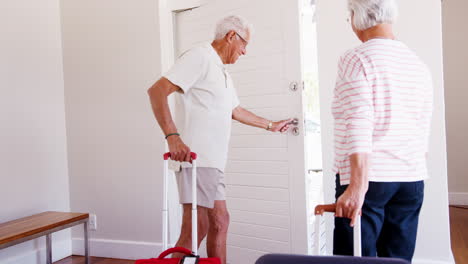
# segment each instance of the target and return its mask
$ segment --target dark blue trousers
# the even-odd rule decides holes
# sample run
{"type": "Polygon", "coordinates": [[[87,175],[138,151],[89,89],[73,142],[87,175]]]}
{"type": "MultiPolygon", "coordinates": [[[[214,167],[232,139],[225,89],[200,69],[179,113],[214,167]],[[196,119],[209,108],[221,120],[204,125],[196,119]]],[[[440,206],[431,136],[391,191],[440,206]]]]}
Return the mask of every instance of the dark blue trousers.
{"type": "MultiPolygon", "coordinates": [[[[424,181],[418,181],[416,182],[369,182],[369,187],[367,192],[362,210],[361,224],[362,252],[362,256],[400,258],[411,262],[414,253],[419,215],[423,200],[424,194],[424,181]]],[[[334,255],[353,255],[353,231],[350,225],[350,219],[336,217],[335,222],[333,251],[334,255]]],[[[341,185],[338,173],[336,176],[336,200],[345,191],[348,185],[341,185]]]]}

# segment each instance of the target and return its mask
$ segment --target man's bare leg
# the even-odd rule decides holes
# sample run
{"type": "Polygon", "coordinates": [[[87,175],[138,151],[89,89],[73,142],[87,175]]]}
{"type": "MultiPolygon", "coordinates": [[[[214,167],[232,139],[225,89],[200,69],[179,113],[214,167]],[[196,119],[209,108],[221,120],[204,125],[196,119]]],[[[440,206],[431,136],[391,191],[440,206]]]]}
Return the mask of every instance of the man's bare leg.
{"type": "Polygon", "coordinates": [[[207,251],[208,257],[215,257],[220,258],[222,264],[226,264],[226,245],[227,235],[229,223],[229,214],[227,210],[226,201],[222,200],[215,200],[214,209],[207,209],[208,212],[209,224],[207,242],[207,251]]]}
{"type": "MultiPolygon", "coordinates": [[[[192,204],[183,204],[183,212],[181,232],[180,236],[176,244],[176,247],[183,247],[188,249],[192,249],[192,204]]],[[[198,213],[197,211],[198,221],[198,248],[202,240],[206,237],[208,230],[209,223],[208,212],[208,208],[197,206],[198,213]]],[[[180,258],[184,255],[179,253],[175,253],[171,256],[174,258],[180,258]]]]}

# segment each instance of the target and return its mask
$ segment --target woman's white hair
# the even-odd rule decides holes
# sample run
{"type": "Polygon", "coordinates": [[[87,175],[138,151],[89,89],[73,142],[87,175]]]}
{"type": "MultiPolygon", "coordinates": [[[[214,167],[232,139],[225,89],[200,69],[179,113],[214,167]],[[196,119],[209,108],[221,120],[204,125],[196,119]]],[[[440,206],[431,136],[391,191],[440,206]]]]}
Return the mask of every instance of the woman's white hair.
{"type": "Polygon", "coordinates": [[[245,38],[248,31],[251,35],[253,29],[252,25],[244,18],[240,16],[236,15],[232,15],[225,17],[218,22],[216,26],[215,33],[215,39],[220,39],[224,38],[227,33],[232,30],[239,34],[241,37],[245,38]]]}
{"type": "Polygon", "coordinates": [[[349,10],[353,15],[353,23],[356,29],[361,30],[365,30],[379,24],[393,24],[396,19],[398,15],[398,9],[397,4],[395,0],[348,0],[348,6],[349,10]]]}

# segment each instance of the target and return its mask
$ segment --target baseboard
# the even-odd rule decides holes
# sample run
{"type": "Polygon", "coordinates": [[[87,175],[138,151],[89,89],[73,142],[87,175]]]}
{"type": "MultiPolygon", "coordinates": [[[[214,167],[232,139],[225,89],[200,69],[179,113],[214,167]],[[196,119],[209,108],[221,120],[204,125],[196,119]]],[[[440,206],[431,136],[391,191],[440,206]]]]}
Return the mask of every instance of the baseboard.
{"type": "Polygon", "coordinates": [[[449,195],[449,204],[452,205],[468,205],[468,192],[450,192],[449,195]]]}
{"type": "MultiPolygon", "coordinates": [[[[120,240],[96,239],[90,239],[90,255],[93,256],[110,258],[127,259],[133,260],[138,259],[153,258],[158,256],[161,251],[162,247],[161,243],[156,243],[132,241],[120,240]]],[[[72,238],[72,250],[73,254],[78,255],[84,255],[84,243],[83,238],[72,238]]]]}
{"type": "MultiPolygon", "coordinates": [[[[155,243],[131,241],[96,239],[90,239],[90,252],[92,256],[125,259],[135,259],[156,257],[161,251],[162,247],[161,243],[155,243]]],[[[72,241],[68,240],[53,242],[52,257],[54,262],[74,254],[79,255],[84,255],[84,242],[82,238],[73,238],[72,241]]],[[[46,264],[46,251],[45,246],[36,250],[32,250],[21,255],[2,260],[2,264],[30,264],[34,263],[41,264],[46,264]]],[[[412,264],[453,264],[455,261],[438,261],[422,259],[414,259],[412,264]]]]}
{"type": "MultiPolygon", "coordinates": [[[[131,241],[100,239],[90,239],[90,252],[91,256],[104,257],[109,258],[128,259],[133,260],[137,259],[154,258],[161,252],[162,247],[161,243],[155,243],[131,241]]],[[[72,251],[74,255],[84,255],[84,243],[83,238],[72,238],[72,251]]],[[[414,259],[412,263],[415,264],[454,264],[454,261],[445,261],[421,259],[414,259]]]]}
{"type": "MultiPolygon", "coordinates": [[[[31,250],[22,254],[18,256],[11,257],[7,259],[0,261],[3,264],[46,264],[46,249],[47,248],[43,247],[35,250],[31,250]]],[[[58,241],[56,242],[52,241],[52,259],[54,262],[60,260],[69,256],[72,254],[72,245],[71,240],[66,240],[58,241]]]]}

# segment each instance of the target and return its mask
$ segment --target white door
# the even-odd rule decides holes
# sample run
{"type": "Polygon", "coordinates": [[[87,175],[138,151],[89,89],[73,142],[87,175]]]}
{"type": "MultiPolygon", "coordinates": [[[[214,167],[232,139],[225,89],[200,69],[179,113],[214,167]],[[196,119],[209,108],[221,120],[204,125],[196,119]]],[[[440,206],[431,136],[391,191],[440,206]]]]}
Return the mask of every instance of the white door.
{"type": "Polygon", "coordinates": [[[261,116],[274,120],[278,120],[293,117],[300,119],[298,133],[274,134],[265,130],[250,127],[234,122],[226,172],[227,182],[227,202],[231,217],[228,239],[228,262],[233,264],[254,263],[257,258],[266,253],[294,253],[307,254],[309,249],[308,240],[308,213],[313,210],[307,206],[306,191],[306,167],[305,162],[302,91],[300,45],[300,0],[235,0],[206,1],[198,8],[182,11],[175,14],[174,25],[176,56],[198,44],[213,39],[215,24],[221,18],[230,14],[238,14],[249,20],[254,25],[254,32],[245,57],[241,57],[237,63],[229,67],[242,106],[261,116]]]}

